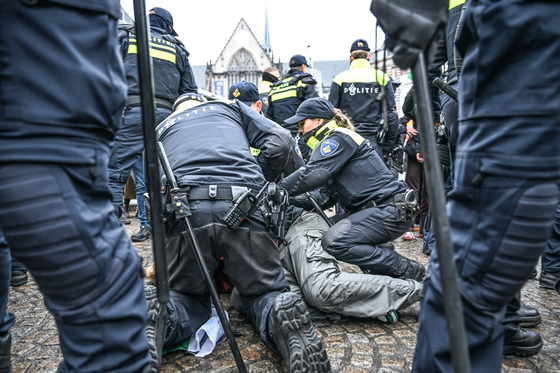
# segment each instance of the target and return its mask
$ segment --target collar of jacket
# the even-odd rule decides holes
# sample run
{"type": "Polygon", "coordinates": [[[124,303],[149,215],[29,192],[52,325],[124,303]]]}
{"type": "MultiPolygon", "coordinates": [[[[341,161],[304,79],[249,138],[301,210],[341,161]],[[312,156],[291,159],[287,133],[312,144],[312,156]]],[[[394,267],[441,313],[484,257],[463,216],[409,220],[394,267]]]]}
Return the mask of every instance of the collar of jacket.
{"type": "Polygon", "coordinates": [[[350,69],[356,69],[356,68],[360,69],[367,68],[371,68],[371,66],[369,62],[369,60],[361,58],[359,59],[355,59],[351,62],[350,67],[350,69]]]}
{"type": "Polygon", "coordinates": [[[333,119],[319,127],[317,131],[305,142],[313,151],[317,145],[329,135],[337,128],[339,127],[333,119]]]}
{"type": "Polygon", "coordinates": [[[271,90],[273,83],[271,82],[265,81],[263,80],[259,89],[259,93],[267,93],[271,90]]]}

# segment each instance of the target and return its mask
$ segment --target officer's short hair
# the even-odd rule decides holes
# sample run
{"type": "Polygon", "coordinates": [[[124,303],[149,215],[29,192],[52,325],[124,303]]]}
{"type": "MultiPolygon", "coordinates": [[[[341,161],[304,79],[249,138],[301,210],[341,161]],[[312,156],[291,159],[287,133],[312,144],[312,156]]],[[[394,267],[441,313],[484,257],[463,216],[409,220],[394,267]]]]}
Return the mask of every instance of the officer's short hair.
{"type": "Polygon", "coordinates": [[[351,52],[351,55],[353,59],[368,59],[369,52],[364,50],[356,50],[351,52]]]}

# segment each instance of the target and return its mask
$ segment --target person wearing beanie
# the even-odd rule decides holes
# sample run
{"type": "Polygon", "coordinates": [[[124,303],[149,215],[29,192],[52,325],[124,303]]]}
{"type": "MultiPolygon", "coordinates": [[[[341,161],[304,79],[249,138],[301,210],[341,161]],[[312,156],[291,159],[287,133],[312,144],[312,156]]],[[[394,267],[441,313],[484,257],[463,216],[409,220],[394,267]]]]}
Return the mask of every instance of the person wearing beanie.
{"type": "Polygon", "coordinates": [[[350,50],[350,68],[340,73],[334,78],[330,89],[329,100],[335,107],[340,109],[352,118],[357,133],[369,140],[379,156],[388,155],[394,146],[398,135],[398,116],[396,108],[395,97],[390,77],[386,74],[371,67],[369,60],[371,58],[370,49],[366,40],[357,38],[352,44],[350,50]],[[385,133],[383,129],[383,102],[377,99],[382,86],[385,87],[385,94],[387,102],[388,120],[385,133]]]}
{"type": "Polygon", "coordinates": [[[274,83],[268,97],[269,107],[266,113],[267,117],[289,130],[294,138],[298,138],[298,144],[305,160],[309,158],[310,152],[305,143],[298,136],[298,129],[297,124],[286,124],[285,119],[293,116],[300,105],[306,100],[318,96],[316,89],[316,82],[312,75],[307,73],[308,63],[304,56],[297,54],[292,56],[289,63],[290,68],[285,78],[274,83]]]}

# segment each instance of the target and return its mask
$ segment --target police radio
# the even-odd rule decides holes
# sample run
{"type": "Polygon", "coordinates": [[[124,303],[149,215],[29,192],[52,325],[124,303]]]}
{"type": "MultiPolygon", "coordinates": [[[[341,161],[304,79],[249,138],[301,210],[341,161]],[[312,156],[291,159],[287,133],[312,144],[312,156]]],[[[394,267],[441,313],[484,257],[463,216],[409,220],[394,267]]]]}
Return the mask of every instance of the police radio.
{"type": "Polygon", "coordinates": [[[248,190],[245,192],[235,200],[234,204],[222,220],[226,225],[232,229],[236,229],[243,221],[247,217],[252,215],[252,213],[256,210],[258,203],[258,198],[252,194],[251,190],[248,190]]]}

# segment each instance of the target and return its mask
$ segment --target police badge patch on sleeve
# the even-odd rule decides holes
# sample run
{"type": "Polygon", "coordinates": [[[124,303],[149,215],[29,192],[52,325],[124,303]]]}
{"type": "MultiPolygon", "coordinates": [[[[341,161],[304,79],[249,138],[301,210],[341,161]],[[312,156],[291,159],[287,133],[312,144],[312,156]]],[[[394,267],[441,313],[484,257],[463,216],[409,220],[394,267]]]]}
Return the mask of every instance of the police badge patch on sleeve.
{"type": "Polygon", "coordinates": [[[337,150],[339,146],[338,142],[334,140],[327,139],[322,142],[320,150],[323,156],[327,156],[332,154],[337,150]]]}

